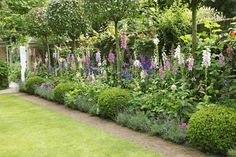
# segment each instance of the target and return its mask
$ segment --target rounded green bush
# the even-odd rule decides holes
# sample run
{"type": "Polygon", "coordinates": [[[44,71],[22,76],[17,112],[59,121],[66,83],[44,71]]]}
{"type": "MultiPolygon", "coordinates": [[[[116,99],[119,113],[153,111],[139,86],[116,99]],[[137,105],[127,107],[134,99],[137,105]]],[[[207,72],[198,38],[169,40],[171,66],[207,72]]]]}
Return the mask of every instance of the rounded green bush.
{"type": "Polygon", "coordinates": [[[188,129],[190,143],[194,146],[204,151],[209,152],[221,154],[226,154],[229,149],[234,147],[236,144],[236,111],[233,109],[228,108],[224,107],[215,106],[213,107],[204,108],[194,114],[191,118],[189,122],[189,131],[188,129]]]}
{"type": "Polygon", "coordinates": [[[128,108],[129,101],[131,98],[130,92],[129,92],[126,90],[115,88],[111,88],[113,89],[108,89],[102,92],[99,96],[98,101],[99,113],[102,117],[107,118],[109,118],[115,120],[119,112],[120,112],[126,108],[127,106],[128,108]]]}
{"type": "Polygon", "coordinates": [[[65,83],[60,83],[55,87],[54,94],[54,100],[58,102],[59,103],[64,104],[64,102],[65,94],[70,91],[73,90],[73,86],[71,84],[65,83]]]}
{"type": "Polygon", "coordinates": [[[31,94],[34,94],[35,88],[36,86],[40,86],[41,84],[45,83],[45,80],[41,77],[37,76],[33,76],[35,77],[32,77],[27,80],[25,85],[26,91],[27,92],[31,94]]]}

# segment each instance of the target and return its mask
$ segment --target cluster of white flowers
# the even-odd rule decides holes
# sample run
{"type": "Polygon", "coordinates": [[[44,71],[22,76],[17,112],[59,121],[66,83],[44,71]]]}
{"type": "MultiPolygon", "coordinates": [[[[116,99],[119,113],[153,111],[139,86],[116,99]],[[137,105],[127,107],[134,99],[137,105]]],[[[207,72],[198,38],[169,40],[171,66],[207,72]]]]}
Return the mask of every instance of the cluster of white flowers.
{"type": "Polygon", "coordinates": [[[175,50],[174,58],[175,58],[179,59],[181,56],[181,49],[179,44],[178,46],[175,50]]]}
{"type": "Polygon", "coordinates": [[[133,63],[135,68],[141,68],[142,65],[140,61],[139,60],[135,60],[134,63],[133,63]]]}
{"type": "Polygon", "coordinates": [[[205,49],[207,50],[203,50],[203,58],[202,63],[203,67],[207,67],[206,68],[210,67],[211,63],[211,50],[209,49],[205,49]]]}
{"type": "Polygon", "coordinates": [[[148,76],[148,73],[146,71],[142,70],[140,74],[140,76],[143,80],[144,79],[148,76]]]}
{"type": "Polygon", "coordinates": [[[172,91],[176,91],[177,90],[177,86],[176,85],[172,85],[171,88],[172,91]]]}
{"type": "Polygon", "coordinates": [[[154,43],[157,47],[160,41],[158,38],[156,38],[154,39],[153,40],[154,43]]]}

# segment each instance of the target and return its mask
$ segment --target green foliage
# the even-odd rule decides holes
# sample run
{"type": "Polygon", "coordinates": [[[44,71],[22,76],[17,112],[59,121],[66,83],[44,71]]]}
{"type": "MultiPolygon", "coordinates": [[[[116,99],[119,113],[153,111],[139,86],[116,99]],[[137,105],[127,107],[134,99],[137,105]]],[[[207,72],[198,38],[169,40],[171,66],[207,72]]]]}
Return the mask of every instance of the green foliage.
{"type": "Polygon", "coordinates": [[[26,16],[26,22],[27,20],[26,29],[27,31],[30,36],[39,37],[48,37],[51,33],[51,29],[49,28],[47,16],[47,8],[33,8],[26,16]]]}
{"type": "Polygon", "coordinates": [[[54,92],[54,100],[58,102],[59,103],[64,104],[64,102],[65,94],[70,91],[74,89],[74,88],[71,84],[67,83],[60,83],[55,87],[54,92]]]}
{"type": "Polygon", "coordinates": [[[35,94],[45,99],[52,101],[54,100],[54,92],[53,88],[49,86],[49,85],[45,83],[45,84],[40,85],[42,86],[37,86],[35,90],[35,94]]]}
{"type": "Polygon", "coordinates": [[[7,88],[8,86],[8,67],[7,63],[0,60],[0,89],[3,88],[7,88]]]}
{"type": "Polygon", "coordinates": [[[80,94],[77,98],[77,101],[76,102],[78,110],[80,110],[82,112],[88,113],[92,115],[97,115],[98,113],[97,114],[98,108],[96,102],[92,99],[89,98],[89,96],[81,95],[80,94]]]}
{"type": "Polygon", "coordinates": [[[117,122],[118,123],[122,125],[137,131],[146,132],[148,132],[150,129],[151,124],[151,120],[147,119],[149,118],[143,114],[137,114],[133,115],[129,113],[119,113],[116,120],[117,122]]]}
{"type": "Polygon", "coordinates": [[[228,150],[228,153],[227,153],[229,157],[236,157],[236,149],[232,149],[228,150]]]}
{"type": "Polygon", "coordinates": [[[84,10],[83,10],[81,1],[77,0],[54,0],[49,3],[48,10],[48,19],[49,25],[54,32],[59,35],[66,35],[70,37],[70,39],[74,41],[75,39],[79,38],[82,33],[85,33],[86,27],[86,23],[84,14],[84,10]]]}
{"type": "Polygon", "coordinates": [[[116,118],[119,112],[121,112],[126,108],[128,107],[130,98],[131,98],[130,93],[129,91],[121,89],[115,88],[111,88],[113,89],[108,89],[102,92],[99,97],[98,101],[99,113],[102,117],[113,119],[117,119],[116,118]]]}
{"type": "Polygon", "coordinates": [[[214,107],[203,108],[192,116],[189,122],[189,139],[191,144],[196,147],[204,151],[215,153],[226,154],[228,149],[232,149],[235,145],[236,137],[236,111],[233,109],[228,108],[224,107],[212,106],[214,107]]]}
{"type": "Polygon", "coordinates": [[[20,81],[21,77],[21,72],[20,63],[13,63],[15,64],[10,64],[9,69],[9,74],[8,78],[10,82],[15,82],[20,81]]]}
{"type": "Polygon", "coordinates": [[[34,77],[31,77],[27,80],[25,85],[26,89],[26,91],[30,94],[34,94],[35,90],[37,86],[41,86],[45,81],[42,77],[36,76],[32,76],[34,77]]]}

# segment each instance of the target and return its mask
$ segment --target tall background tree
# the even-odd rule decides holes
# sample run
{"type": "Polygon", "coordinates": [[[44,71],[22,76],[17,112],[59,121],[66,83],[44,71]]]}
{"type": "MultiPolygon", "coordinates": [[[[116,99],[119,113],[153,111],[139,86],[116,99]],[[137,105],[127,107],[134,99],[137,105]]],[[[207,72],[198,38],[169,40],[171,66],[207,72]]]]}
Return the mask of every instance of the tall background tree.
{"type": "Polygon", "coordinates": [[[88,15],[90,14],[89,18],[90,17],[93,21],[106,22],[112,22],[114,23],[115,31],[116,51],[117,61],[117,71],[119,76],[120,74],[121,67],[122,61],[122,56],[120,50],[119,34],[118,29],[118,24],[122,19],[135,17],[136,14],[137,16],[139,5],[139,1],[135,0],[114,0],[110,1],[104,0],[85,0],[85,7],[88,15]]]}
{"type": "Polygon", "coordinates": [[[55,33],[60,36],[67,36],[71,39],[72,43],[72,52],[75,53],[76,45],[76,39],[78,39],[81,35],[86,33],[87,26],[85,17],[84,12],[83,5],[82,1],[78,0],[52,0],[49,4],[47,18],[48,16],[49,25],[54,33],[55,33]]]}
{"type": "Polygon", "coordinates": [[[47,53],[49,62],[48,62],[50,67],[51,64],[50,63],[51,59],[49,58],[51,58],[49,46],[48,39],[52,32],[48,24],[47,15],[47,8],[45,7],[41,7],[43,8],[35,8],[30,11],[26,16],[25,22],[26,21],[27,21],[26,26],[26,30],[29,35],[33,37],[40,38],[44,41],[46,46],[47,46],[47,53]]]}

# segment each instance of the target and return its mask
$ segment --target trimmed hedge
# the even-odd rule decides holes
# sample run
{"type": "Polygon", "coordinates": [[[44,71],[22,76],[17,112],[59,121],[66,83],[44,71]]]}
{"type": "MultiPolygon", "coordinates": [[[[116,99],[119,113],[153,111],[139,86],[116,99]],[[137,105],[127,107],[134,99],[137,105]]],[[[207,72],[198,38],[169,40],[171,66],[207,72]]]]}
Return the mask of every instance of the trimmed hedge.
{"type": "Polygon", "coordinates": [[[60,83],[55,87],[54,92],[54,100],[61,104],[65,104],[64,103],[65,94],[70,91],[73,90],[73,86],[71,84],[67,83],[60,83]]]}
{"type": "Polygon", "coordinates": [[[191,144],[196,147],[203,151],[221,154],[226,154],[229,149],[234,147],[236,144],[236,110],[224,107],[215,106],[213,107],[204,108],[194,114],[191,118],[189,122],[189,139],[191,144]]]}
{"type": "Polygon", "coordinates": [[[0,89],[7,88],[8,86],[8,67],[7,63],[0,60],[0,89]]]}
{"type": "Polygon", "coordinates": [[[41,86],[44,82],[45,84],[45,80],[41,77],[39,76],[35,76],[30,78],[26,81],[25,88],[26,86],[26,92],[30,94],[34,94],[36,87],[37,86],[41,86]]]}
{"type": "Polygon", "coordinates": [[[128,107],[131,96],[129,91],[121,89],[115,88],[111,88],[113,89],[108,89],[104,91],[99,95],[98,102],[99,113],[102,117],[111,119],[115,120],[118,114],[119,113],[123,111],[124,109],[128,107]]]}

